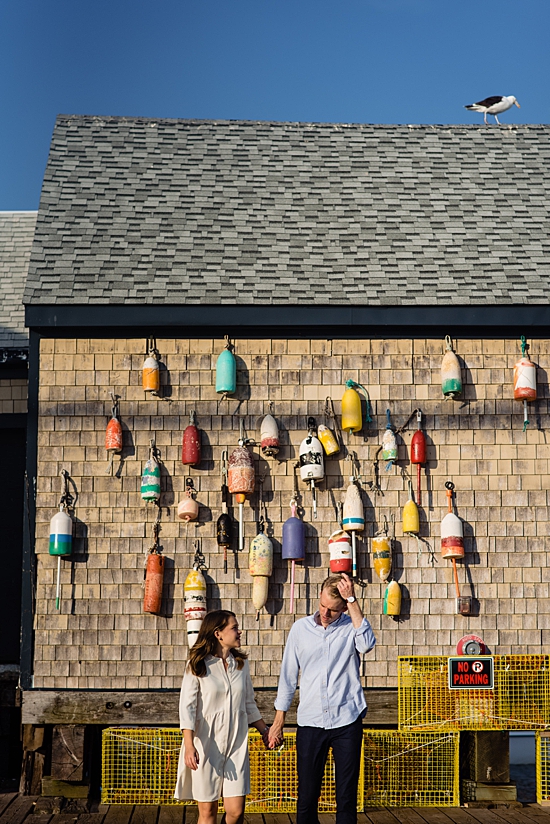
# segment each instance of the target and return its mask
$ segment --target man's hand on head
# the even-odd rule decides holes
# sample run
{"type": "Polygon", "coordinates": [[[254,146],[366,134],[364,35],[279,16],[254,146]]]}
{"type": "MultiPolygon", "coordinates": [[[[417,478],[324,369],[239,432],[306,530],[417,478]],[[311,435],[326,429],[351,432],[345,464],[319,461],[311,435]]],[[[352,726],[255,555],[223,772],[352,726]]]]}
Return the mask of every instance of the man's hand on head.
{"type": "Polygon", "coordinates": [[[343,599],[347,601],[348,598],[354,596],[354,587],[352,581],[346,573],[342,573],[342,577],[337,586],[339,592],[343,599]]]}

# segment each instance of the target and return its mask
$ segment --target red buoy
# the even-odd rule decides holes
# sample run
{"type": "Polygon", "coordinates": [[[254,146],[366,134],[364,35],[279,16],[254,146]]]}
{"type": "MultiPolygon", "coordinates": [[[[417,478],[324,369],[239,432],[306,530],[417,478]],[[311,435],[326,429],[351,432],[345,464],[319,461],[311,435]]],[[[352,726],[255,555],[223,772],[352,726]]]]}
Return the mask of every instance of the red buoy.
{"type": "Polygon", "coordinates": [[[195,466],[201,463],[201,439],[199,430],[196,425],[195,418],[195,411],[190,412],[190,420],[189,424],[184,431],[182,446],[182,464],[195,466]]]}
{"type": "Polygon", "coordinates": [[[421,429],[421,422],[422,414],[420,410],[417,410],[417,424],[418,428],[411,441],[411,463],[417,465],[417,495],[418,505],[421,506],[421,465],[426,462],[426,442],[424,434],[421,429]]]}

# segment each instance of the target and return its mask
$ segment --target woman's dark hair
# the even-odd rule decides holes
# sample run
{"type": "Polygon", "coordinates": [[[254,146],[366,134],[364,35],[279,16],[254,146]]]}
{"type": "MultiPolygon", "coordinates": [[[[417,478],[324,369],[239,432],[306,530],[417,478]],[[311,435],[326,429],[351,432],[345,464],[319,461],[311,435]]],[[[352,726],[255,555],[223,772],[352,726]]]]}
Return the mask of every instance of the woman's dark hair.
{"type": "MultiPolygon", "coordinates": [[[[188,665],[191,672],[195,675],[201,677],[206,674],[205,658],[209,655],[214,655],[217,649],[218,641],[215,632],[225,629],[231,618],[237,618],[233,612],[226,610],[215,610],[206,615],[201,625],[196,642],[190,651],[188,665]]],[[[238,649],[232,649],[231,652],[236,661],[239,671],[244,665],[244,661],[247,657],[246,653],[238,649]]]]}

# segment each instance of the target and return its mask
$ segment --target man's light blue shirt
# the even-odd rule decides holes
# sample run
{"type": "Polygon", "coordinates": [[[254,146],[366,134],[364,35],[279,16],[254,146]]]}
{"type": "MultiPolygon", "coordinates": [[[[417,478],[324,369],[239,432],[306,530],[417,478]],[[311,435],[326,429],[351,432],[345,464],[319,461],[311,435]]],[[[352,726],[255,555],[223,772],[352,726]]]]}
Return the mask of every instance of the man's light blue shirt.
{"type": "Polygon", "coordinates": [[[325,628],[317,622],[318,612],[313,616],[308,616],[295,622],[290,631],[284,652],[275,706],[275,710],[288,711],[298,684],[298,677],[300,673],[300,698],[297,717],[299,726],[313,726],[328,729],[341,727],[353,723],[367,707],[359,674],[360,655],[369,651],[374,647],[376,640],[369,622],[364,617],[360,627],[355,629],[348,614],[344,614],[325,628]]]}

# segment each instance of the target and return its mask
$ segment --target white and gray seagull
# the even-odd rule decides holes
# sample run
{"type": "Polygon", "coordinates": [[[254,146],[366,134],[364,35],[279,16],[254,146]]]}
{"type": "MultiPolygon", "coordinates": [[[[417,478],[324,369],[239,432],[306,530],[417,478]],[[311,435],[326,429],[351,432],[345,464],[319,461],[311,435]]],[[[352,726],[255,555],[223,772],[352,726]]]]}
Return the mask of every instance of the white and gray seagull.
{"type": "Polygon", "coordinates": [[[501,126],[497,115],[506,111],[515,105],[519,108],[521,107],[514,96],[492,96],[473,104],[464,106],[469,110],[484,113],[484,121],[487,126],[487,114],[494,115],[497,124],[501,126]]]}

